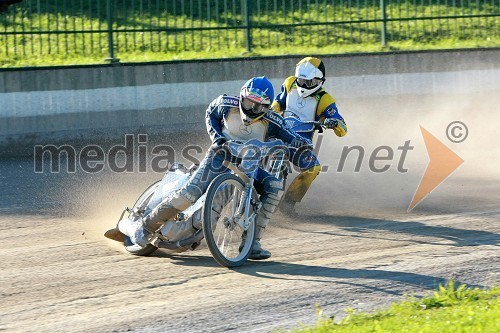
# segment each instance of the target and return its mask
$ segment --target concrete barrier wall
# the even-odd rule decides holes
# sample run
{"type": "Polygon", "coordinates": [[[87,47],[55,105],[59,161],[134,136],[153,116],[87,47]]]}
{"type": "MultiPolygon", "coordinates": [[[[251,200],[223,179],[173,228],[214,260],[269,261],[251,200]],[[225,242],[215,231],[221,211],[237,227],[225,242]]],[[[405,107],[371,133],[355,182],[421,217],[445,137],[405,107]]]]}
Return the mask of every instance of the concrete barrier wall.
{"type": "MultiPolygon", "coordinates": [[[[79,137],[83,139],[114,137],[132,131],[145,133],[202,130],[204,126],[204,113],[208,103],[222,93],[236,95],[244,82],[252,76],[265,75],[271,79],[277,92],[285,77],[293,74],[295,65],[301,57],[292,56],[221,60],[171,62],[157,63],[0,70],[0,155],[13,145],[44,144],[73,139],[79,137]]],[[[500,90],[500,49],[480,50],[470,50],[322,56],[327,69],[327,80],[325,86],[339,100],[378,98],[385,95],[454,94],[500,90]]]]}

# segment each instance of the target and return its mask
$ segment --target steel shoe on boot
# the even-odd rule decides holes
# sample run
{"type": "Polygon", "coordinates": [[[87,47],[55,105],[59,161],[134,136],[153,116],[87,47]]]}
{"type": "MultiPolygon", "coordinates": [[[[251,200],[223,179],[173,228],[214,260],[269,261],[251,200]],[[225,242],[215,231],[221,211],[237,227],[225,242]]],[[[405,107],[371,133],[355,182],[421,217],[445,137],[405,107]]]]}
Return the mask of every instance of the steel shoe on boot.
{"type": "Polygon", "coordinates": [[[104,236],[115,241],[122,242],[124,242],[125,238],[125,236],[123,233],[122,234],[118,228],[114,228],[109,230],[104,233],[104,236]]]}
{"type": "Polygon", "coordinates": [[[271,257],[271,252],[262,248],[260,243],[259,241],[255,241],[255,242],[252,249],[249,259],[254,260],[263,260],[267,259],[271,257]]]}
{"type": "Polygon", "coordinates": [[[133,243],[139,245],[143,247],[147,245],[152,234],[146,228],[145,229],[142,220],[143,219],[131,220],[127,218],[118,222],[118,228],[121,233],[128,236],[133,243]]]}

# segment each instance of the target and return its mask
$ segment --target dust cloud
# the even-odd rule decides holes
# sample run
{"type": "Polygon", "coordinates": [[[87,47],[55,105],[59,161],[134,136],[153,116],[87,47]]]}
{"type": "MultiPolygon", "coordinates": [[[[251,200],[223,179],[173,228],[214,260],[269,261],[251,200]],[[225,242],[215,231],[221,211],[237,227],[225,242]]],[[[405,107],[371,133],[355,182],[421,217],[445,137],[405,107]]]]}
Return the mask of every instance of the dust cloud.
{"type": "MultiPolygon", "coordinates": [[[[423,212],[436,209],[446,213],[493,208],[500,198],[500,174],[498,166],[500,161],[500,140],[497,136],[500,115],[496,110],[500,100],[496,92],[476,94],[435,96],[399,96],[395,98],[383,98],[379,100],[349,101],[338,104],[348,124],[349,134],[341,139],[330,133],[324,136],[319,156],[321,163],[329,167],[327,172],[320,174],[301,206],[304,212],[346,215],[355,215],[405,213],[428,164],[429,159],[421,133],[420,126],[427,130],[464,160],[462,165],[415,208],[414,212],[423,212]],[[446,131],[448,125],[455,121],[460,121],[467,125],[468,135],[464,142],[454,143],[447,138],[446,131]],[[388,146],[394,154],[392,159],[373,162],[377,169],[390,164],[389,170],[375,173],[369,164],[370,156],[379,146],[388,146]],[[359,156],[355,150],[342,159],[342,149],[360,145],[365,152],[359,172],[354,172],[359,156]],[[402,167],[408,171],[403,173],[397,168],[401,162],[403,145],[409,140],[413,149],[408,151],[402,167]],[[345,160],[344,167],[340,171],[341,161],[345,160]]],[[[378,156],[388,156],[385,148],[378,156]]],[[[457,128],[456,135],[461,133],[457,128]]]]}
{"type": "MultiPolygon", "coordinates": [[[[77,196],[66,200],[65,207],[71,207],[74,214],[84,221],[87,232],[92,235],[101,237],[106,230],[115,226],[125,207],[132,207],[137,199],[146,188],[163,177],[164,173],[152,169],[152,159],[166,152],[151,155],[152,148],[157,146],[158,142],[148,142],[146,165],[147,172],[138,172],[138,161],[134,159],[134,172],[128,173],[115,173],[108,169],[98,174],[81,174],[70,187],[72,191],[76,189],[77,196]]],[[[190,152],[191,157],[201,161],[208,144],[202,139],[209,140],[207,135],[197,133],[191,137],[184,135],[178,136],[166,135],[166,139],[162,144],[166,143],[175,150],[175,155],[170,155],[171,159],[165,160],[159,165],[166,170],[174,161],[189,166],[193,163],[183,156],[183,148],[193,145],[197,145],[202,149],[203,153],[190,152]]],[[[123,161],[118,163],[122,165],[123,161]]]]}

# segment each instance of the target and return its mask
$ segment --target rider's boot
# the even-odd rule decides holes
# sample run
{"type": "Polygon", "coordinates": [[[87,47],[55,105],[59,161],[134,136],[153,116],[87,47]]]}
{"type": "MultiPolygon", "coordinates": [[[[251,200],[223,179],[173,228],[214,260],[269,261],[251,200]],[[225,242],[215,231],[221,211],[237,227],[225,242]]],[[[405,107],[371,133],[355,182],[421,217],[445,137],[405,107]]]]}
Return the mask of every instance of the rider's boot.
{"type": "Polygon", "coordinates": [[[267,259],[271,257],[271,252],[263,248],[262,247],[260,243],[261,238],[263,233],[265,229],[266,228],[258,225],[257,224],[256,232],[256,236],[255,240],[249,259],[254,260],[263,260],[267,259]]]}
{"type": "Polygon", "coordinates": [[[315,165],[307,169],[302,170],[300,174],[294,179],[290,185],[284,198],[279,207],[280,211],[285,215],[291,217],[299,217],[295,207],[297,203],[301,201],[307,192],[313,182],[319,173],[321,169],[321,165],[315,165]]]}
{"type": "Polygon", "coordinates": [[[130,237],[131,241],[134,243],[144,247],[149,243],[154,233],[162,227],[165,221],[171,220],[180,212],[188,208],[192,203],[180,195],[176,195],[176,196],[167,201],[164,202],[158,206],[149,214],[145,217],[133,221],[128,219],[124,219],[117,224],[122,233],[130,237]]]}
{"type": "Polygon", "coordinates": [[[262,196],[261,195],[261,200],[262,206],[257,214],[256,221],[256,235],[254,244],[249,259],[256,260],[262,260],[267,259],[271,256],[271,252],[267,250],[262,248],[260,241],[266,227],[267,226],[272,215],[275,211],[280,201],[283,194],[280,183],[278,181],[276,184],[272,183],[276,188],[276,193],[268,193],[262,196]]]}
{"type": "Polygon", "coordinates": [[[141,246],[146,246],[149,240],[149,235],[153,233],[146,233],[145,231],[143,219],[139,218],[134,220],[126,218],[118,222],[117,226],[120,232],[125,235],[129,237],[132,242],[141,246]]]}

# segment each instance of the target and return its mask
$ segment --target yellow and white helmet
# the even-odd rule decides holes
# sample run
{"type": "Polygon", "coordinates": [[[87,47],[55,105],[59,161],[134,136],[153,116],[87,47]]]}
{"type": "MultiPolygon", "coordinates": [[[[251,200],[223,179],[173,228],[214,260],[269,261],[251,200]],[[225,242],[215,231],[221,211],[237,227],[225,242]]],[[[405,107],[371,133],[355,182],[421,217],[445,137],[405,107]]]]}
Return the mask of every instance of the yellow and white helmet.
{"type": "Polygon", "coordinates": [[[320,59],[313,57],[306,57],[299,62],[296,67],[295,74],[297,85],[297,89],[300,96],[304,98],[310,96],[315,92],[320,90],[325,80],[325,67],[323,63],[320,59]]]}

